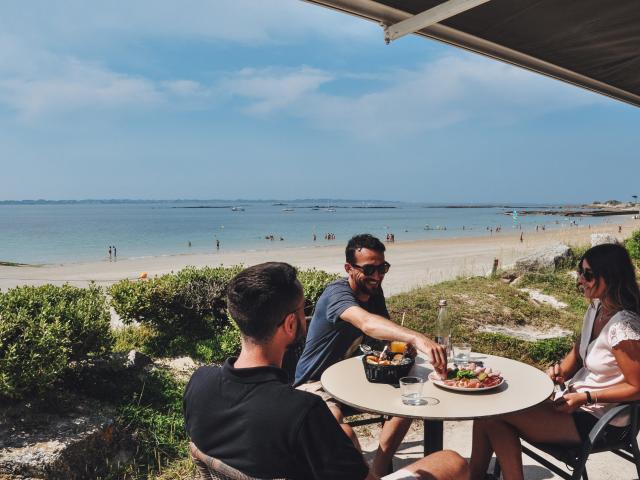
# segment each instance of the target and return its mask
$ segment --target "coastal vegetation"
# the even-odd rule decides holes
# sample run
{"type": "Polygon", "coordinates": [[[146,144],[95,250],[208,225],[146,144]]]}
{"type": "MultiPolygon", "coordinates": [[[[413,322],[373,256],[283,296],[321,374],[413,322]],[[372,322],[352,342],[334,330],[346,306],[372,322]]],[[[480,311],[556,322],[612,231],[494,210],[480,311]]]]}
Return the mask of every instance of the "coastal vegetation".
{"type": "MultiPolygon", "coordinates": [[[[128,327],[115,334],[119,348],[135,348],[152,355],[165,357],[188,355],[200,361],[211,362],[220,361],[239,350],[239,332],[227,314],[225,292],[229,280],[241,270],[241,266],[234,267],[202,268],[188,267],[176,273],[142,281],[123,280],[111,286],[108,290],[113,308],[128,327]]],[[[298,275],[305,294],[305,314],[310,315],[318,298],[327,285],[339,276],[316,270],[299,270],[298,275]]]]}
{"type": "Polygon", "coordinates": [[[640,261],[640,230],[636,230],[636,231],[632,233],[630,237],[625,241],[625,246],[629,252],[632,259],[636,261],[640,261]]]}
{"type": "Polygon", "coordinates": [[[67,285],[60,287],[45,285],[36,287],[32,286],[17,287],[0,294],[0,397],[19,399],[32,395],[40,395],[54,387],[68,372],[70,364],[109,352],[114,343],[109,326],[109,312],[106,299],[100,288],[93,286],[86,288],[78,288],[67,285]]]}
{"type": "MultiPolygon", "coordinates": [[[[182,421],[182,395],[188,376],[165,366],[162,358],[188,355],[199,363],[217,363],[239,351],[239,333],[227,314],[224,292],[229,279],[243,267],[188,269],[152,279],[119,282],[104,290],[94,286],[85,289],[68,286],[21,287],[0,292],[0,403],[10,403],[25,399],[45,409],[63,408],[70,401],[58,400],[66,395],[92,397],[115,407],[116,424],[134,437],[136,448],[133,461],[125,466],[113,467],[105,478],[118,479],[148,478],[162,480],[192,478],[193,467],[188,457],[188,443],[182,421]],[[116,371],[85,368],[101,357],[128,352],[131,348],[148,354],[155,363],[141,371],[133,370],[116,371]],[[119,314],[126,327],[113,331],[109,328],[109,305],[119,314]]],[[[460,278],[393,296],[387,302],[392,319],[432,336],[439,299],[446,298],[454,321],[453,342],[470,342],[473,350],[513,358],[542,368],[563,356],[571,346],[579,330],[586,303],[576,286],[575,265],[585,248],[574,247],[572,257],[557,269],[516,275],[512,272],[501,272],[489,277],[460,278]],[[563,309],[535,302],[525,289],[534,290],[550,295],[567,305],[563,309]],[[569,334],[553,337],[524,339],[510,333],[521,329],[534,332],[563,331],[569,334]]],[[[299,271],[309,314],[326,285],[338,276],[315,270],[299,271]]],[[[639,262],[640,232],[636,232],[625,244],[639,262]]]]}

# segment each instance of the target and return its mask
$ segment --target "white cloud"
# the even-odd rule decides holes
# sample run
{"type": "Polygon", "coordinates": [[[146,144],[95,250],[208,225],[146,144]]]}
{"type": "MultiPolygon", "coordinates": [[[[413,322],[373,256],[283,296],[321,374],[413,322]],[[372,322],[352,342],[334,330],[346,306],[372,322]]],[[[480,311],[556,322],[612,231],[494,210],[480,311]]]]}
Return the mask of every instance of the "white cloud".
{"type": "Polygon", "coordinates": [[[98,63],[86,61],[72,56],[59,55],[27,45],[15,37],[4,35],[0,40],[4,44],[0,52],[0,103],[17,113],[22,121],[33,121],[47,115],[83,110],[90,111],[103,110],[151,108],[164,105],[193,105],[192,100],[212,97],[211,88],[191,80],[157,81],[139,76],[116,72],[98,63]]]}
{"type": "Polygon", "coordinates": [[[349,77],[303,67],[296,71],[244,70],[225,83],[236,86],[228,89],[234,94],[242,97],[250,103],[245,109],[251,113],[266,113],[279,111],[290,116],[305,119],[317,128],[338,131],[368,139],[382,138],[386,135],[411,135],[472,120],[497,123],[509,122],[554,111],[574,108],[604,101],[596,95],[518,68],[485,59],[468,56],[445,57],[414,70],[397,70],[388,72],[382,86],[372,92],[350,95],[341,95],[324,92],[321,86],[349,77]]]}
{"type": "Polygon", "coordinates": [[[249,99],[250,103],[246,110],[250,114],[265,115],[291,107],[295,107],[298,103],[316,92],[321,85],[332,80],[332,76],[323,71],[305,66],[299,69],[245,69],[221,83],[220,87],[229,94],[249,99]]]}
{"type": "Polygon", "coordinates": [[[375,38],[382,42],[381,28],[369,22],[355,20],[351,17],[298,0],[192,0],[188,2],[150,0],[94,2],[82,0],[32,0],[18,3],[4,2],[0,7],[0,31],[17,33],[43,45],[82,42],[93,44],[101,42],[105,35],[119,34],[113,38],[120,39],[129,34],[137,36],[151,36],[159,38],[194,38],[229,41],[245,44],[288,43],[310,35],[320,35],[326,38],[334,38],[339,42],[362,38],[375,38]]]}

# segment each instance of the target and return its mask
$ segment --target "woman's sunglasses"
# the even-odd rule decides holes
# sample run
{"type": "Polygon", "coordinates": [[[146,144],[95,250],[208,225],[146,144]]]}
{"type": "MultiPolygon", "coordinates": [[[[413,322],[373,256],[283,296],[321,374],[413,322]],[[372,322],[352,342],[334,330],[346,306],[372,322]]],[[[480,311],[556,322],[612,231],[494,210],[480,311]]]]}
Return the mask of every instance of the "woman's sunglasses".
{"type": "Polygon", "coordinates": [[[592,270],[586,269],[588,270],[583,270],[581,266],[579,266],[578,269],[578,275],[582,276],[585,280],[589,282],[594,280],[595,276],[592,270]]]}
{"type": "Polygon", "coordinates": [[[360,266],[356,264],[350,264],[355,268],[359,269],[366,276],[370,276],[377,272],[381,275],[386,274],[389,270],[391,265],[385,261],[384,263],[377,265],[373,265],[369,264],[360,266]]]}

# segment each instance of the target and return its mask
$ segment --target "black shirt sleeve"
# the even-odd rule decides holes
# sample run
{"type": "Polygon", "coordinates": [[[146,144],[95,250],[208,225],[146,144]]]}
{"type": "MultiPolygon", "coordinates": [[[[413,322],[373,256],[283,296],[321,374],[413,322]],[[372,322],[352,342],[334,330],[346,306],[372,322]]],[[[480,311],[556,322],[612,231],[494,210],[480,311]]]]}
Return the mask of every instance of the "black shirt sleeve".
{"type": "Polygon", "coordinates": [[[323,480],[329,479],[336,480],[362,480],[368,475],[369,469],[361,454],[343,431],[324,402],[318,401],[308,412],[299,429],[296,448],[296,458],[301,467],[300,470],[306,472],[305,478],[323,480]]]}

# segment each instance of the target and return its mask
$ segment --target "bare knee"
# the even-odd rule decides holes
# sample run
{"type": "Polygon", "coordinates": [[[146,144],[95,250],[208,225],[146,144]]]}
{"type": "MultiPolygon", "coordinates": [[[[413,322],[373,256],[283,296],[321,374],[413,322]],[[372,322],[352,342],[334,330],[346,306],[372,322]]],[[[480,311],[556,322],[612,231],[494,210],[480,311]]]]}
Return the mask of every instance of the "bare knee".
{"type": "Polygon", "coordinates": [[[470,473],[467,461],[460,455],[456,452],[451,450],[443,450],[445,451],[439,452],[443,462],[448,466],[448,472],[449,476],[444,478],[450,479],[463,480],[468,480],[470,477],[470,473]]]}
{"type": "Polygon", "coordinates": [[[469,467],[465,459],[455,452],[450,450],[445,450],[431,454],[419,461],[407,467],[407,470],[414,472],[420,479],[439,480],[468,480],[470,477],[469,467]]]}

